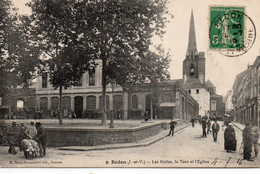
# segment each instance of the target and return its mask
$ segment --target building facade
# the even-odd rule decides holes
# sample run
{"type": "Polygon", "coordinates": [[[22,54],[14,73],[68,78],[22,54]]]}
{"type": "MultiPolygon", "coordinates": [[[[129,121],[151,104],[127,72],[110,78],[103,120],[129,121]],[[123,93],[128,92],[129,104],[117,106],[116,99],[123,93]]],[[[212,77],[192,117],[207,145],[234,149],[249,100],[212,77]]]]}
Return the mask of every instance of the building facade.
{"type": "Polygon", "coordinates": [[[234,83],[232,89],[232,102],[233,108],[234,108],[232,113],[234,116],[234,120],[240,123],[244,124],[248,122],[259,127],[260,123],[259,118],[260,112],[259,108],[260,92],[260,56],[258,56],[255,61],[253,65],[248,66],[248,68],[244,71],[237,75],[234,83]]]}
{"type": "MultiPolygon", "coordinates": [[[[107,85],[106,100],[106,106],[107,110],[115,109],[116,113],[116,117],[123,119],[143,119],[143,115],[147,110],[151,116],[151,119],[172,119],[174,118],[189,119],[193,116],[198,115],[199,105],[195,99],[182,88],[182,80],[168,80],[170,81],[160,82],[155,90],[151,83],[145,83],[141,85],[132,86],[127,89],[123,90],[120,86],[116,85],[113,92],[110,84],[107,85]]],[[[96,60],[96,66],[93,71],[84,73],[78,84],[63,90],[62,99],[63,97],[63,107],[62,112],[65,118],[68,117],[69,112],[74,112],[77,118],[101,118],[102,83],[101,81],[102,73],[101,69],[102,65],[102,60],[96,60]]],[[[53,118],[59,109],[59,90],[53,88],[49,81],[48,74],[37,77],[35,87],[29,97],[26,93],[18,93],[14,91],[5,102],[16,107],[12,110],[18,110],[18,100],[23,102],[23,106],[21,110],[24,111],[28,108],[30,108],[30,113],[37,113],[37,115],[33,114],[25,113],[26,118],[53,118]]]]}

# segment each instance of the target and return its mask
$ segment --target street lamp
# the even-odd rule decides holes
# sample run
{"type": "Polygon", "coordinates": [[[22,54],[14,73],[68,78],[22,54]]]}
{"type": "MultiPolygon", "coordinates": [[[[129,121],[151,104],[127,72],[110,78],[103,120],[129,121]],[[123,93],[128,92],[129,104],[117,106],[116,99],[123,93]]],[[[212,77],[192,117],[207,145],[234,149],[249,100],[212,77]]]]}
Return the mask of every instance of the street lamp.
{"type": "MultiPolygon", "coordinates": [[[[109,128],[114,128],[113,120],[114,118],[114,108],[113,110],[114,106],[113,105],[112,111],[110,124],[109,128]]],[[[114,79],[110,81],[111,86],[112,90],[112,102],[113,100],[113,96],[114,90],[116,83],[114,79]]]]}

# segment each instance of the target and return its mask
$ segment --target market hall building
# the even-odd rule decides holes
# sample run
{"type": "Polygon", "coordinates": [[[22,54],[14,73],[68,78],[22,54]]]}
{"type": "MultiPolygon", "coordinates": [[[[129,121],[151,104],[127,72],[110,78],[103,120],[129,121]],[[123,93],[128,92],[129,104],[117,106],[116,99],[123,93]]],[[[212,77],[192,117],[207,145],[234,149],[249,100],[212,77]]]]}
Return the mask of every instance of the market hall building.
{"type": "MultiPolygon", "coordinates": [[[[142,119],[145,112],[147,110],[153,119],[163,119],[182,118],[187,119],[198,114],[198,104],[182,87],[182,80],[171,80],[159,83],[156,89],[156,97],[155,97],[152,84],[148,82],[141,85],[130,86],[127,90],[123,90],[120,86],[116,86],[112,94],[112,89],[110,84],[107,85],[106,100],[106,108],[109,110],[114,109],[118,115],[119,118],[126,119],[142,119]]],[[[63,113],[66,118],[68,112],[74,111],[78,119],[79,118],[97,118],[101,112],[102,86],[102,73],[102,60],[96,60],[97,65],[93,71],[84,73],[78,85],[63,90],[63,113]]],[[[50,117],[54,111],[58,109],[59,105],[59,90],[54,90],[49,81],[48,77],[42,77],[38,77],[36,83],[36,106],[40,106],[37,109],[43,112],[43,118],[50,117]]]]}

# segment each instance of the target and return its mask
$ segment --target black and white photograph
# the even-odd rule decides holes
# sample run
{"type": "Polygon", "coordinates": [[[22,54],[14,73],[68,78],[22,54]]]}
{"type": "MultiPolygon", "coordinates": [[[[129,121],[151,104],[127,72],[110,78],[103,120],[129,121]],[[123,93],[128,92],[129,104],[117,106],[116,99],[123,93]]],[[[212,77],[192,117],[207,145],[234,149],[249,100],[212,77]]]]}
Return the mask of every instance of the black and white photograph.
{"type": "Polygon", "coordinates": [[[142,169],[172,169],[213,168],[260,169],[259,149],[260,109],[260,1],[255,0],[92,0],[0,0],[0,168],[57,168],[142,169]]]}

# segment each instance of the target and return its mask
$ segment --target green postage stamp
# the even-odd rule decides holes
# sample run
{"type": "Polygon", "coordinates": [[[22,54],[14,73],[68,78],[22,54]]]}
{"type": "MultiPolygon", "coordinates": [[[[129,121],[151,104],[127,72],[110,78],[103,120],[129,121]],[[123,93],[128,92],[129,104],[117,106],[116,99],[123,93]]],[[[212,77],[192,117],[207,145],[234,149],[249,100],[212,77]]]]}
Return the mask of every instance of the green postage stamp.
{"type": "Polygon", "coordinates": [[[230,57],[236,57],[244,54],[250,50],[254,43],[256,38],[256,29],[255,25],[253,21],[246,13],[246,7],[242,6],[210,6],[209,9],[210,10],[209,17],[209,21],[210,25],[209,28],[209,49],[217,51],[223,55],[230,57]]]}
{"type": "Polygon", "coordinates": [[[244,7],[210,7],[210,49],[236,49],[236,50],[240,49],[244,49],[244,40],[245,42],[244,36],[245,32],[244,31],[245,20],[244,13],[245,11],[244,7]]]}

